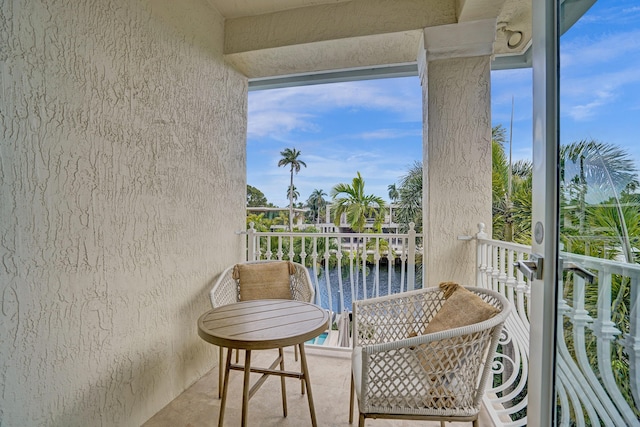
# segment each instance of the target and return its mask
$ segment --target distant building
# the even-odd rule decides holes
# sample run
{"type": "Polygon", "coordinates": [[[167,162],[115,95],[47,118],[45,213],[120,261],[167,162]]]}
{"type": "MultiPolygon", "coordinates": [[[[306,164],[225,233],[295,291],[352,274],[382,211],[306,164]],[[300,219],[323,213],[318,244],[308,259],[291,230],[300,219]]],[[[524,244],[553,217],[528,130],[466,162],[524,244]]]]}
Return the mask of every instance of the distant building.
{"type": "MultiPolygon", "coordinates": [[[[305,223],[305,214],[310,210],[307,208],[293,208],[294,218],[294,224],[297,228],[302,229],[309,227],[316,227],[322,232],[352,232],[350,226],[346,220],[346,213],[341,216],[340,226],[336,226],[330,219],[331,218],[330,211],[331,205],[326,206],[325,216],[320,218],[320,223],[317,224],[305,223]]],[[[273,219],[278,217],[281,212],[288,214],[289,208],[271,207],[247,207],[247,213],[252,213],[257,215],[264,214],[265,219],[273,219]]],[[[398,233],[398,224],[393,222],[391,215],[386,214],[382,226],[382,233],[398,233]]],[[[287,230],[287,225],[272,225],[270,230],[287,230]]],[[[370,229],[374,227],[374,219],[372,218],[367,220],[365,228],[370,229]]]]}
{"type": "MultiPolygon", "coordinates": [[[[336,227],[334,223],[330,221],[331,216],[330,211],[331,205],[326,206],[325,222],[318,225],[322,232],[333,232],[344,233],[353,232],[349,224],[346,219],[346,213],[342,213],[340,220],[340,226],[336,227]]],[[[381,225],[381,231],[384,233],[398,233],[398,224],[393,222],[392,216],[387,212],[381,225]]],[[[373,229],[375,221],[375,218],[368,218],[364,229],[373,229]]],[[[393,206],[394,205],[389,206],[391,212],[393,206]]]]}

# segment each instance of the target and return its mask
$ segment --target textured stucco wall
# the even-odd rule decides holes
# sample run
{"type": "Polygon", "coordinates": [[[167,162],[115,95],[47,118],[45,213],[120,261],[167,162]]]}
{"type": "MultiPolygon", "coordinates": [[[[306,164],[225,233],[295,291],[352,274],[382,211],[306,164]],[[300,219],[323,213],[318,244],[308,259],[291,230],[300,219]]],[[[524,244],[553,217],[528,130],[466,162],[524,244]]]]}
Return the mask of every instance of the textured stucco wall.
{"type": "Polygon", "coordinates": [[[475,235],[479,221],[485,223],[490,231],[491,217],[491,128],[490,105],[490,56],[476,56],[465,58],[457,58],[429,61],[423,76],[423,97],[425,116],[425,145],[423,149],[424,174],[423,178],[424,206],[423,217],[425,241],[426,277],[428,286],[435,286],[442,281],[456,281],[468,285],[475,284],[475,242],[456,239],[461,235],[475,235]]]}
{"type": "Polygon", "coordinates": [[[202,0],[171,1],[85,0],[59,1],[14,0],[0,2],[0,408],[0,426],[138,426],[216,364],[216,350],[197,337],[196,320],[210,306],[207,293],[217,273],[242,255],[242,246],[234,231],[244,226],[247,92],[246,80],[222,60],[223,19],[202,0]]]}

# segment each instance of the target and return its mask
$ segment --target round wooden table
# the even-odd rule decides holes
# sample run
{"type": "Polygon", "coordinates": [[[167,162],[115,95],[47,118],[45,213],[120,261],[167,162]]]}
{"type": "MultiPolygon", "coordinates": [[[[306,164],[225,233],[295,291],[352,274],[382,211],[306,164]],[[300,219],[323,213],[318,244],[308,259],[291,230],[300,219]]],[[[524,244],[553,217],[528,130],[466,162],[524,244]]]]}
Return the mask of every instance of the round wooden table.
{"type": "Polygon", "coordinates": [[[198,334],[205,341],[228,349],[226,360],[222,398],[218,425],[222,427],[223,424],[230,370],[244,370],[242,414],[242,426],[246,426],[249,400],[264,382],[268,375],[276,375],[281,377],[283,412],[287,417],[285,377],[300,378],[307,393],[312,423],[313,427],[317,425],[304,347],[305,341],[315,338],[327,329],[329,324],[329,316],[325,310],[313,304],[292,300],[250,300],[218,307],[203,314],[198,320],[198,334]],[[269,368],[251,368],[251,350],[279,349],[279,355],[269,368]],[[283,347],[299,346],[302,372],[285,371],[284,366],[283,347]],[[244,365],[231,364],[231,349],[245,350],[245,360],[244,365]],[[250,388],[250,372],[263,373],[262,377],[250,388]],[[279,365],[279,370],[274,369],[279,365]]]}

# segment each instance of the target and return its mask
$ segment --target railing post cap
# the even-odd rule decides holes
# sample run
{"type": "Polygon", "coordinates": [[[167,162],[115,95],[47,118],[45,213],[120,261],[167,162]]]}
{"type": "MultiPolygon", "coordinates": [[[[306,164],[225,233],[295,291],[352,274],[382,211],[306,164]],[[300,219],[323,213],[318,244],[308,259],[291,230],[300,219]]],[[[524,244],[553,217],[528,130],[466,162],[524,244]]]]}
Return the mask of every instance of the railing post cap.
{"type": "Polygon", "coordinates": [[[479,238],[483,238],[487,236],[486,232],[485,234],[486,225],[483,223],[481,222],[477,224],[478,230],[477,237],[479,238]]]}

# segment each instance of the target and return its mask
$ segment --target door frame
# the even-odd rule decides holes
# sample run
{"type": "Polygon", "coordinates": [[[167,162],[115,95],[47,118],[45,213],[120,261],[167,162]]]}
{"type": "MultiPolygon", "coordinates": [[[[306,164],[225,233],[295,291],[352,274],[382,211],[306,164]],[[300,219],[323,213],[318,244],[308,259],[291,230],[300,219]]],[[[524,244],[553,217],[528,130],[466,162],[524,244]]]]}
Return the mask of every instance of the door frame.
{"type": "Polygon", "coordinates": [[[555,426],[556,411],[555,374],[556,361],[558,257],[559,253],[558,237],[559,229],[559,175],[558,171],[559,143],[559,104],[558,100],[559,86],[559,0],[537,0],[532,3],[533,20],[532,49],[533,79],[533,174],[532,197],[532,251],[541,257],[541,274],[531,283],[530,344],[527,421],[530,426],[555,426]]]}

